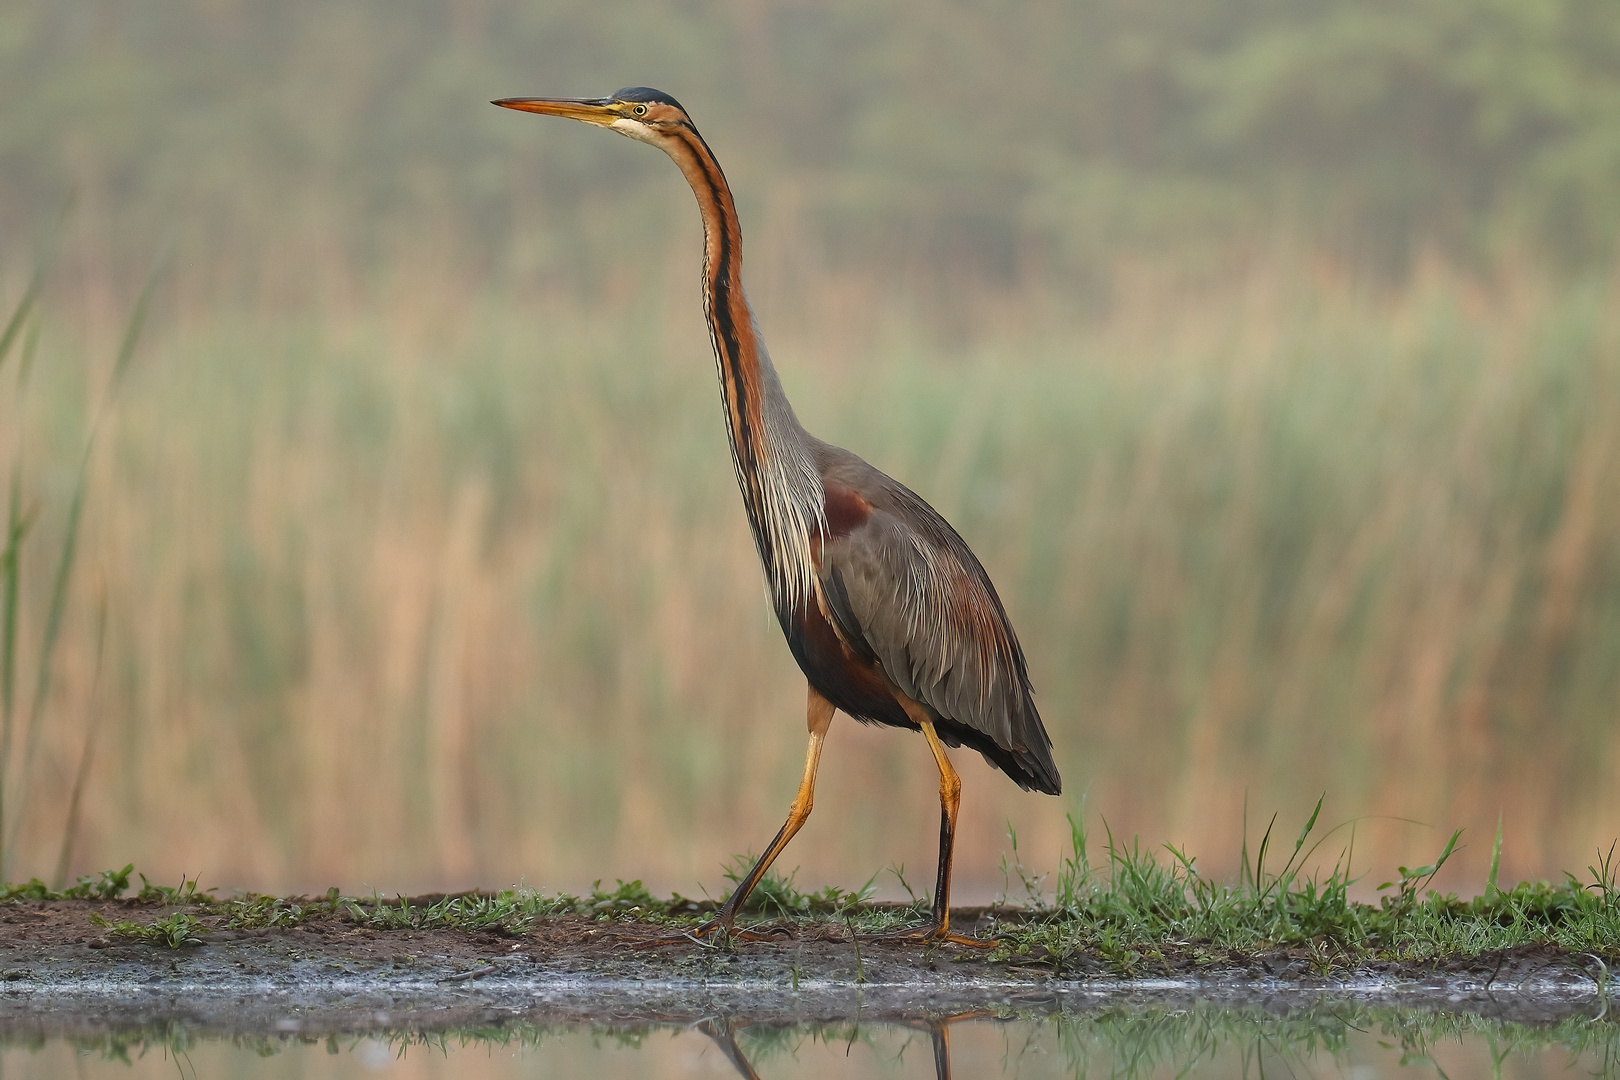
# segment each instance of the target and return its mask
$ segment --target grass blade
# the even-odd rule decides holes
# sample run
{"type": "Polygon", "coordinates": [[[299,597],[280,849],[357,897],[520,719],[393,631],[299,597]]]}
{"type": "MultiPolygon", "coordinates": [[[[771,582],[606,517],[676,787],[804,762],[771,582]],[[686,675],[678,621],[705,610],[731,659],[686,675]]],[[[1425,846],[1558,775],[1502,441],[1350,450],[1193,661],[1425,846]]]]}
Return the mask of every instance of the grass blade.
{"type": "MultiPolygon", "coordinates": [[[[6,784],[13,733],[18,612],[19,554],[26,527],[20,511],[20,466],[14,464],[9,492],[5,550],[0,555],[0,843],[3,843],[6,784]]],[[[5,872],[5,856],[8,849],[0,847],[0,882],[10,880],[5,872]]]]}
{"type": "Polygon", "coordinates": [[[1498,892],[1498,874],[1502,847],[1503,833],[1503,815],[1499,810],[1499,820],[1493,844],[1489,874],[1485,892],[1486,900],[1494,899],[1498,892]]]}
{"type": "Polygon", "coordinates": [[[20,463],[14,464],[9,491],[5,549],[0,554],[0,606],[0,785],[4,779],[4,763],[9,760],[15,700],[15,682],[20,574],[20,552],[29,524],[21,512],[21,480],[20,463]]]}
{"type": "Polygon", "coordinates": [[[44,268],[42,264],[36,271],[19,303],[0,336],[0,369],[4,366],[5,360],[35,305],[44,280],[44,268]]]}
{"type": "MultiPolygon", "coordinates": [[[[56,239],[53,235],[35,266],[35,270],[22,297],[0,336],[0,368],[3,368],[8,353],[38,302],[50,266],[54,259],[56,239]]],[[[63,203],[55,232],[59,234],[73,206],[74,198],[70,196],[63,203]]]]}
{"type": "Polygon", "coordinates": [[[105,583],[103,583],[98,610],[95,663],[90,700],[90,708],[84,746],[76,773],[69,804],[69,808],[52,887],[59,890],[65,887],[80,818],[82,795],[87,782],[101,723],[101,711],[99,707],[99,694],[103,665],[107,618],[107,600],[105,583]]]}
{"type": "MultiPolygon", "coordinates": [[[[5,859],[13,852],[25,819],[29,781],[37,753],[45,709],[51,687],[52,663],[65,612],[69,586],[77,554],[78,534],[88,482],[89,451],[87,447],[69,509],[65,534],[51,593],[35,678],[34,691],[30,704],[21,773],[18,780],[14,814],[9,834],[5,837],[5,859]]],[[[0,877],[6,877],[4,860],[0,859],[0,877]]]]}
{"type": "Polygon", "coordinates": [[[155,260],[133,310],[118,351],[110,378],[107,395],[109,401],[114,398],[132,359],[146,322],[154,292],[167,258],[166,251],[155,260]]]}
{"type": "MultiPolygon", "coordinates": [[[[14,458],[9,488],[5,545],[0,554],[0,730],[0,807],[3,811],[5,767],[9,762],[15,698],[15,670],[20,573],[20,551],[28,526],[21,509],[21,449],[20,445],[14,458]]],[[[0,337],[0,363],[1,367],[35,303],[43,281],[45,267],[43,262],[37,269],[29,286],[0,337]]],[[[32,331],[25,340],[22,364],[25,374],[38,339],[32,331]]]]}
{"type": "Polygon", "coordinates": [[[1240,886],[1252,890],[1256,888],[1256,884],[1252,869],[1247,839],[1247,790],[1245,790],[1243,804],[1242,827],[1242,842],[1240,856],[1240,886]]]}
{"type": "Polygon", "coordinates": [[[115,400],[118,387],[135,351],[163,263],[161,256],[154,264],[127,323],[101,411],[92,424],[83,453],[65,525],[63,540],[51,591],[30,706],[21,769],[16,788],[15,809],[8,831],[0,832],[5,846],[0,851],[0,879],[6,878],[11,855],[14,851],[26,817],[29,783],[37,753],[52,682],[53,662],[66,610],[69,591],[77,555],[79,531],[88,488],[90,468],[95,442],[102,421],[115,400]]]}
{"type": "MultiPolygon", "coordinates": [[[[19,446],[14,458],[8,493],[4,551],[0,551],[0,880],[6,880],[6,858],[9,848],[3,846],[7,781],[14,735],[16,670],[20,600],[20,571],[22,546],[32,524],[32,515],[24,512],[22,506],[22,452],[19,446]]],[[[24,347],[23,372],[25,377],[38,336],[31,333],[24,347]]]]}

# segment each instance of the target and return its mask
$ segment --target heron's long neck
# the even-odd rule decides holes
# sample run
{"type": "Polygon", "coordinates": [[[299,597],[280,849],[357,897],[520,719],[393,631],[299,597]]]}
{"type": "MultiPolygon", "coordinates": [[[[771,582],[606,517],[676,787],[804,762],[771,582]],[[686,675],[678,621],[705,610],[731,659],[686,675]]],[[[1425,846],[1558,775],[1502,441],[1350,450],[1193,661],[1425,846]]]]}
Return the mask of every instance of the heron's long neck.
{"type": "Polygon", "coordinates": [[[810,538],[825,528],[822,484],[807,435],[794,414],[767,353],[742,287],[741,232],[732,195],[716,159],[696,131],[685,127],[666,148],[687,177],[697,198],[704,226],[703,297],[715,355],[735,469],[751,527],[778,614],[783,617],[807,603],[814,585],[810,538]]]}

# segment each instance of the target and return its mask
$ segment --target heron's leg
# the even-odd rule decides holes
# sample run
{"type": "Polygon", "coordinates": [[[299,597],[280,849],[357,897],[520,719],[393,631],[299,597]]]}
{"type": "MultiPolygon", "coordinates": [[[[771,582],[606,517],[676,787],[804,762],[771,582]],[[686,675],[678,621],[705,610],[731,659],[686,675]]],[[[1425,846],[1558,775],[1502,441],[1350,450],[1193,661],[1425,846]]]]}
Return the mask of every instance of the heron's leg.
{"type": "Polygon", "coordinates": [[[943,1020],[930,1025],[930,1033],[936,1073],[936,1080],[951,1080],[951,1063],[948,1026],[943,1020]]]}
{"type": "Polygon", "coordinates": [[[772,863],[804,823],[812,809],[814,785],[824,739],[836,708],[812,686],[808,690],[807,715],[809,741],[803,778],[787,819],[773,840],[713,919],[698,930],[697,934],[706,934],[722,928],[730,931],[747,898],[767,871],[772,863]]]}
{"type": "Polygon", "coordinates": [[[935,931],[942,937],[949,937],[949,896],[954,850],[954,837],[960,802],[961,781],[951,763],[931,721],[922,723],[922,731],[935,758],[940,774],[941,823],[940,828],[940,844],[933,912],[935,931]]]}
{"type": "Polygon", "coordinates": [[[706,1018],[697,1025],[697,1029],[711,1038],[720,1048],[722,1052],[744,1080],[761,1080],[736,1040],[736,1024],[729,1019],[706,1018]]]}
{"type": "Polygon", "coordinates": [[[960,800],[961,783],[936,732],[932,718],[922,705],[901,695],[900,700],[908,715],[919,725],[935,758],[940,774],[941,825],[940,832],[940,850],[933,909],[933,925],[920,932],[907,932],[894,937],[906,940],[945,941],[977,947],[992,947],[997,943],[950,934],[949,928],[949,893],[954,851],[954,837],[960,800]]]}
{"type": "Polygon", "coordinates": [[[949,1034],[950,1025],[961,1020],[994,1017],[995,1013],[982,1010],[975,1010],[947,1016],[899,1022],[900,1026],[917,1031],[926,1031],[930,1036],[935,1067],[936,1080],[951,1080],[951,1058],[949,1034]]]}

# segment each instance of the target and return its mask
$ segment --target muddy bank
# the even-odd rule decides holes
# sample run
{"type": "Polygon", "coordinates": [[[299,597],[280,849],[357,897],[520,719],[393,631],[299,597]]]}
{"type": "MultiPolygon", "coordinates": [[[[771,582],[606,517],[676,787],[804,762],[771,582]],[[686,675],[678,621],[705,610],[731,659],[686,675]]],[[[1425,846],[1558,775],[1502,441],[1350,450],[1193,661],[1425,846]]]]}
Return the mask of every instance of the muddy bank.
{"type": "Polygon", "coordinates": [[[874,1021],[1083,1010],[1130,1001],[1170,1003],[1206,1000],[1285,1011],[1343,999],[1464,1011],[1494,1018],[1542,1022],[1604,1010],[1604,973],[1594,959],[1531,947],[1439,964],[1379,963],[1326,972],[1303,950],[1277,950],[1249,956],[1212,955],[1207,947],[1183,943],[1121,975],[1093,957],[1061,967],[1037,955],[996,962],[977,950],[954,947],[927,949],[853,934],[839,922],[783,924],[781,936],[724,949],[708,948],[655,925],[558,918],[517,936],[449,930],[375,930],[323,915],[294,928],[199,932],[180,949],[132,942],[96,923],[150,922],[172,909],[86,901],[13,903],[0,910],[0,1034],[63,1034],[167,1022],[231,1033],[440,1029],[501,1022],[505,1018],[566,1022],[612,1019],[688,1022],[721,1015],[748,1023],[789,1023],[860,1016],[874,1021]]]}

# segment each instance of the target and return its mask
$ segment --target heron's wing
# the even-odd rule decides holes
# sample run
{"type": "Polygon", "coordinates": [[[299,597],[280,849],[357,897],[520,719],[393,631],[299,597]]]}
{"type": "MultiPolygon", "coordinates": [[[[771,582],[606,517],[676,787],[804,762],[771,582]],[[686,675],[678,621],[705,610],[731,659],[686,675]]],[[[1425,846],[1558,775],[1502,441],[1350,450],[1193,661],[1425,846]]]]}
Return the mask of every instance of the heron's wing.
{"type": "Polygon", "coordinates": [[[981,564],[947,522],[915,494],[899,484],[874,496],[864,521],[823,545],[820,577],[830,614],[845,642],[880,663],[886,675],[904,693],[934,710],[940,717],[978,733],[1015,758],[1044,790],[1058,786],[1049,740],[1034,705],[1023,655],[1003,608],[981,564]]]}

